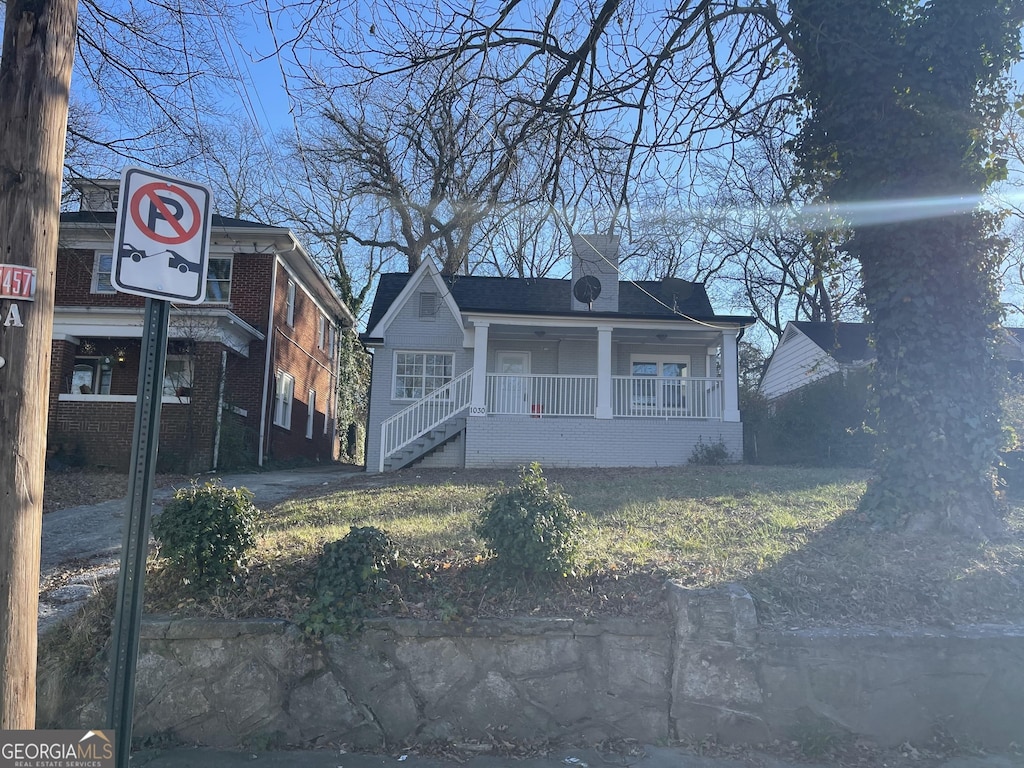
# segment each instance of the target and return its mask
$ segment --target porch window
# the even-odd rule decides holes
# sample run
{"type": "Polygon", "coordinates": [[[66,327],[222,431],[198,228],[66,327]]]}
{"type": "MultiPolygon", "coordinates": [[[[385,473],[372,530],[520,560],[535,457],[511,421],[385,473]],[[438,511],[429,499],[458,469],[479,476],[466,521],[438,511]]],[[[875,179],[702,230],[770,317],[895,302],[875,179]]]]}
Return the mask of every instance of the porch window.
{"type": "Polygon", "coordinates": [[[111,387],[112,367],[109,362],[110,358],[94,357],[76,357],[70,388],[70,394],[96,394],[109,395],[111,387]]]}
{"type": "Polygon", "coordinates": [[[450,382],[453,377],[453,353],[421,352],[396,352],[393,397],[398,400],[417,400],[450,382]]]}
{"type": "Polygon", "coordinates": [[[191,357],[187,356],[168,355],[165,364],[162,393],[163,397],[175,397],[182,398],[191,397],[193,378],[193,361],[191,357]]]}
{"type": "Polygon", "coordinates": [[[689,356],[633,356],[631,360],[632,389],[631,406],[635,414],[647,413],[661,415],[669,414],[680,415],[686,411],[686,391],[684,378],[689,375],[689,356]]]}

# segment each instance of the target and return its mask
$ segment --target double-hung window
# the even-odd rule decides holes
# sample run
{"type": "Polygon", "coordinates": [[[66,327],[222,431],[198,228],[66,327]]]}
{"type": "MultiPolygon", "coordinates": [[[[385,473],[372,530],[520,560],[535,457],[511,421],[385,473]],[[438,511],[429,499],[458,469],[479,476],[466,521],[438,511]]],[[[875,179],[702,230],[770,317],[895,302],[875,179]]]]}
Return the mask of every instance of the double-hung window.
{"type": "Polygon", "coordinates": [[[396,352],[393,397],[399,400],[417,400],[452,381],[453,363],[453,354],[433,352],[396,352]]]}
{"type": "Polygon", "coordinates": [[[290,430],[291,424],[292,402],[293,401],[295,380],[293,376],[287,373],[279,371],[276,378],[275,403],[273,424],[290,430]]]}
{"type": "Polygon", "coordinates": [[[295,306],[296,296],[296,285],[294,281],[289,279],[287,284],[286,297],[286,321],[288,325],[294,327],[295,306]]]}
{"type": "Polygon", "coordinates": [[[319,312],[318,317],[318,333],[317,348],[325,351],[328,337],[327,329],[328,321],[325,315],[319,312]]]}
{"type": "Polygon", "coordinates": [[[96,253],[94,263],[91,291],[93,293],[106,294],[116,292],[111,279],[112,267],[113,263],[112,254],[108,253],[96,253]]]}
{"type": "Polygon", "coordinates": [[[313,439],[313,433],[315,413],[316,403],[316,390],[310,389],[308,393],[306,431],[306,439],[313,439]]]}
{"type": "Polygon", "coordinates": [[[232,268],[232,257],[211,256],[208,261],[208,268],[206,288],[206,302],[219,303],[226,303],[230,301],[232,268]]]}

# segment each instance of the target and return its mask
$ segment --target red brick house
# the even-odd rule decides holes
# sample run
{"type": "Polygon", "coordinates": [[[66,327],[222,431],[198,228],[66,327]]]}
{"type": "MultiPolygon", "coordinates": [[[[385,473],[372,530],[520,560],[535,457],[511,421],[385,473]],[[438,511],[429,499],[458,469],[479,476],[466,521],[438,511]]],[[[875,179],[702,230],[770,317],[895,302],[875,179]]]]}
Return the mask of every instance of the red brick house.
{"type": "MultiPolygon", "coordinates": [[[[341,330],[354,324],[352,315],[289,229],[244,220],[213,216],[206,301],[200,305],[172,306],[163,395],[159,459],[160,468],[195,472],[221,468],[338,459],[338,439],[336,418],[338,345],[341,330]]],[[[109,282],[118,181],[79,182],[80,210],[62,214],[58,255],[49,405],[48,456],[56,463],[78,462],[124,469],[129,465],[138,380],[145,299],[115,291],[109,282]]]]}

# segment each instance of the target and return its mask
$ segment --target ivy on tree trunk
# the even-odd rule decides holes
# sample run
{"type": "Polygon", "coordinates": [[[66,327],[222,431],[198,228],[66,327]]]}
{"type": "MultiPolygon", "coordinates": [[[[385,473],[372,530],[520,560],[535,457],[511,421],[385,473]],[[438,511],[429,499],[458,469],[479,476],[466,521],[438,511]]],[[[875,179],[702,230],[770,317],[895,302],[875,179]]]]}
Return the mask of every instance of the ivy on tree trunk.
{"type": "Polygon", "coordinates": [[[924,4],[898,0],[790,0],[792,45],[798,66],[798,92],[806,112],[792,146],[805,179],[832,203],[949,199],[957,210],[941,216],[911,215],[897,222],[854,221],[847,251],[860,262],[865,304],[874,329],[877,358],[874,387],[880,422],[878,472],[862,502],[862,510],[882,526],[915,530],[946,527],[973,533],[991,534],[1000,526],[991,477],[997,447],[999,368],[994,353],[999,311],[996,271],[1002,252],[997,233],[999,217],[971,203],[1006,170],[996,156],[994,129],[1007,104],[1007,68],[1020,57],[1021,4],[1018,0],[937,0],[924,4]]]}

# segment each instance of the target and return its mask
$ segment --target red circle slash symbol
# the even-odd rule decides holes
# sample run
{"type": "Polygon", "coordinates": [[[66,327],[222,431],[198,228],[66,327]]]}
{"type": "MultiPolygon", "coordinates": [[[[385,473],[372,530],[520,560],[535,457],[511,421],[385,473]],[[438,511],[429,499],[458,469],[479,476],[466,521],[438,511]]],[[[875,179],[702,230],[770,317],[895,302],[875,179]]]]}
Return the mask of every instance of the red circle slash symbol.
{"type": "Polygon", "coordinates": [[[141,186],[132,196],[130,208],[132,219],[143,235],[157,242],[165,244],[180,244],[189,240],[197,234],[201,225],[201,217],[197,204],[187,192],[178,186],[164,183],[151,183],[141,186]],[[160,196],[169,192],[179,198],[188,206],[192,216],[191,225],[187,230],[180,221],[184,214],[184,207],[174,198],[160,196]],[[157,220],[166,222],[176,234],[172,235],[162,235],[155,230],[157,220]],[[148,203],[148,218],[143,219],[142,207],[148,203]]]}

